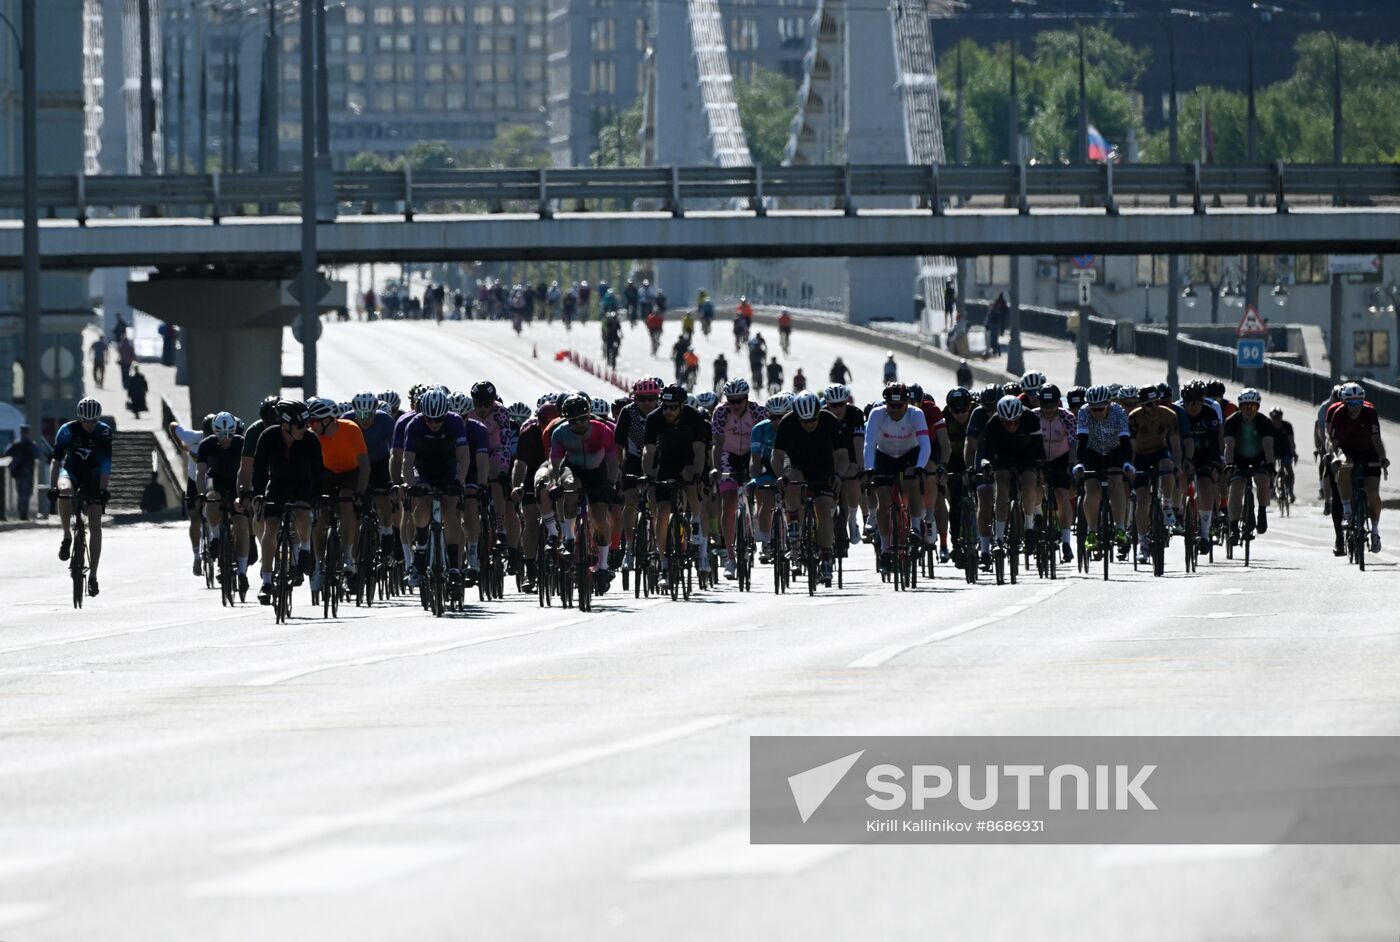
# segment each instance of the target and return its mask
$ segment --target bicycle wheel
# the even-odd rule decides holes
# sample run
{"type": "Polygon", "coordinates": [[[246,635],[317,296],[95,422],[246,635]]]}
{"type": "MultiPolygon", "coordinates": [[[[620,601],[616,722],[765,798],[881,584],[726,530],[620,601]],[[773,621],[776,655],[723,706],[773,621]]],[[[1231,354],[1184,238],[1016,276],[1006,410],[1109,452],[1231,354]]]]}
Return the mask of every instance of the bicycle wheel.
{"type": "Polygon", "coordinates": [[[1007,555],[1009,562],[1009,578],[1012,585],[1017,584],[1022,549],[1021,540],[1024,529],[1023,514],[1018,497],[1012,499],[1008,511],[1007,555]]]}
{"type": "Polygon", "coordinates": [[[72,582],[73,602],[74,609],[82,609],[85,590],[85,579],[86,531],[80,509],[76,509],[75,501],[73,537],[70,559],[70,573],[72,582]]]}
{"type": "MultiPolygon", "coordinates": [[[[231,521],[231,516],[226,512],[223,518],[227,532],[220,545],[220,559],[221,603],[229,607],[233,607],[235,603],[237,577],[235,569],[235,538],[231,521]]],[[[232,509],[226,507],[226,511],[232,509]]]]}
{"type": "Polygon", "coordinates": [[[1111,500],[1106,488],[1101,490],[1100,499],[1098,529],[1098,542],[1102,553],[1103,571],[1103,580],[1109,581],[1110,558],[1114,550],[1114,530],[1112,521],[1111,500]]]}
{"type": "Polygon", "coordinates": [[[1354,483],[1352,516],[1350,529],[1353,535],[1354,548],[1353,555],[1359,570],[1364,572],[1366,567],[1366,557],[1369,522],[1369,512],[1367,504],[1367,498],[1364,488],[1364,479],[1357,488],[1354,483]]]}
{"type": "Polygon", "coordinates": [[[978,553],[980,549],[976,524],[976,504],[971,495],[965,493],[963,497],[960,525],[962,552],[962,562],[967,583],[976,584],[978,577],[978,553]]]}
{"type": "Polygon", "coordinates": [[[577,552],[575,557],[577,593],[577,608],[583,612],[590,612],[592,608],[592,576],[586,554],[582,552],[577,552]]]}
{"type": "Polygon", "coordinates": [[[1246,481],[1243,509],[1243,518],[1241,522],[1241,531],[1244,553],[1244,563],[1247,568],[1250,564],[1251,548],[1254,534],[1255,524],[1254,494],[1251,482],[1246,481]]]}
{"type": "Polygon", "coordinates": [[[1197,564],[1197,542],[1200,523],[1195,495],[1189,495],[1186,500],[1184,511],[1184,523],[1185,535],[1183,540],[1184,546],[1184,564],[1186,572],[1195,572],[1197,564]]]}
{"type": "Polygon", "coordinates": [[[1152,568],[1154,577],[1160,577],[1164,574],[1167,537],[1167,530],[1160,495],[1153,493],[1150,517],[1149,543],[1151,554],[1152,568]]]}
{"type": "Polygon", "coordinates": [[[774,510],[770,530],[771,538],[770,549],[773,561],[774,588],[775,594],[782,594],[786,589],[784,574],[787,563],[787,549],[785,545],[786,525],[781,510],[774,510]]]}

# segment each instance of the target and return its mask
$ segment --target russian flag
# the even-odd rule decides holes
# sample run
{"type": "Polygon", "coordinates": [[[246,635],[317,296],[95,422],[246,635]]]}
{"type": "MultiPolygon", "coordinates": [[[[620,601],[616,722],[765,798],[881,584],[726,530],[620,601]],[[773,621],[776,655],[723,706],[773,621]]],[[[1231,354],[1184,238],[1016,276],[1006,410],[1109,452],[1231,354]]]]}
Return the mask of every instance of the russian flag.
{"type": "Polygon", "coordinates": [[[1093,161],[1105,162],[1110,159],[1111,146],[1099,131],[1091,124],[1088,129],[1088,160],[1093,161]]]}

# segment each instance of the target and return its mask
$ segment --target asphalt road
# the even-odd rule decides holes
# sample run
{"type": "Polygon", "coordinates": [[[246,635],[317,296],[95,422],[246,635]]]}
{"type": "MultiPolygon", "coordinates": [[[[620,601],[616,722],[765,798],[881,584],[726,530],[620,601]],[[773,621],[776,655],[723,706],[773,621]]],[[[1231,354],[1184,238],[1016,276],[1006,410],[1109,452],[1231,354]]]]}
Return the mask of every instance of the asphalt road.
{"type": "MultiPolygon", "coordinates": [[[[762,734],[1390,734],[1400,718],[1394,683],[1400,663],[1395,557],[1382,552],[1363,575],[1330,555],[1330,529],[1315,507],[1303,507],[1260,540],[1253,567],[1223,561],[1187,578],[1173,556],[1162,580],[1118,566],[1110,583],[1071,574],[1053,583],[969,587],[949,571],[915,593],[895,594],[878,582],[862,552],[844,590],[780,598],[723,587],[684,604],[609,595],[587,616],[513,597],[452,619],[430,620],[412,600],[326,622],[312,615],[303,589],[289,626],[256,605],[229,612],[187,572],[188,548],[180,526],[129,526],[109,533],[101,597],[74,613],[51,530],[0,536],[0,587],[7,604],[0,644],[0,937],[6,940],[616,938],[1098,939],[1395,938],[1400,919],[1395,852],[1388,848],[1258,846],[1084,847],[751,847],[747,842],[748,736],[762,734]]],[[[524,340],[467,325],[332,325],[321,351],[327,393],[439,379],[462,385],[488,371],[509,398],[552,384],[589,386],[586,375],[545,355],[556,333],[539,330],[540,360],[524,340]]],[[[799,337],[799,351],[824,369],[835,341],[799,337]]],[[[859,384],[884,351],[845,350],[859,384]]]]}

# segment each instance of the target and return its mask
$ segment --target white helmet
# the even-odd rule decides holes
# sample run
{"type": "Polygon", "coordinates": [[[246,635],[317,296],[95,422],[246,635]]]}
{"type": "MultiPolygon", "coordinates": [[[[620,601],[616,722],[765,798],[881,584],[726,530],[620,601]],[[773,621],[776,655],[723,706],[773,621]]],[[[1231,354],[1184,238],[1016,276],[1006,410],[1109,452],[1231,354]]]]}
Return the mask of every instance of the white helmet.
{"type": "Polygon", "coordinates": [[[591,400],[591,413],[596,418],[606,420],[611,418],[611,407],[608,401],[600,397],[596,397],[591,400]]]}
{"type": "Polygon", "coordinates": [[[1135,399],[1139,398],[1139,391],[1137,386],[1129,384],[1124,384],[1119,389],[1118,398],[1125,399],[1135,399]]]}
{"type": "Polygon", "coordinates": [[[77,403],[76,410],[76,414],[79,419],[85,421],[95,421],[100,418],[102,411],[101,404],[95,399],[91,397],[85,397],[77,403]]]}
{"type": "Polygon", "coordinates": [[[354,410],[352,401],[341,401],[337,403],[337,415],[342,416],[347,416],[352,414],[354,410]]]}
{"type": "Polygon", "coordinates": [[[1021,400],[1017,397],[1008,395],[999,399],[996,407],[998,416],[1008,422],[1020,419],[1024,410],[1021,400]]]}
{"type": "Polygon", "coordinates": [[[1020,384],[1026,392],[1035,393],[1043,386],[1047,383],[1047,378],[1043,372],[1037,371],[1030,371],[1023,376],[1020,384]]]}
{"type": "Polygon", "coordinates": [[[449,410],[448,396],[438,389],[430,389],[421,395],[419,401],[419,412],[425,417],[431,419],[442,419],[449,410]]]}
{"type": "Polygon", "coordinates": [[[701,407],[707,410],[711,410],[718,404],[718,397],[712,390],[702,390],[696,397],[701,407]]]}
{"type": "Polygon", "coordinates": [[[766,410],[771,417],[780,417],[787,414],[793,408],[793,398],[791,394],[787,393],[779,393],[768,398],[765,404],[766,410]]]}
{"type": "Polygon", "coordinates": [[[392,412],[399,409],[401,405],[401,397],[395,390],[387,390],[379,395],[380,400],[388,411],[392,412]]]}
{"type": "Polygon", "coordinates": [[[692,408],[698,409],[700,406],[699,401],[697,396],[692,394],[687,396],[686,403],[692,408]]]}
{"type": "Polygon", "coordinates": [[[1349,400],[1364,400],[1366,395],[1366,390],[1358,383],[1350,382],[1342,385],[1339,398],[1344,401],[1349,400]]]}
{"type": "Polygon", "coordinates": [[[1237,401],[1238,406],[1251,403],[1257,405],[1261,404],[1262,398],[1258,388],[1248,387],[1240,391],[1237,401]]]}
{"type": "Polygon", "coordinates": [[[547,405],[551,405],[555,403],[557,398],[557,393],[547,393],[540,396],[537,400],[536,410],[543,408],[547,405]]]}
{"type": "Polygon", "coordinates": [[[526,403],[517,401],[512,403],[507,407],[507,411],[512,421],[518,425],[522,424],[530,418],[531,414],[531,409],[526,403]]]}
{"type": "Polygon", "coordinates": [[[820,402],[816,394],[810,391],[805,391],[795,397],[793,404],[793,410],[802,421],[810,421],[816,417],[820,407],[820,402]]]}
{"type": "Polygon", "coordinates": [[[1085,400],[1088,405],[1102,405],[1110,402],[1112,398],[1112,393],[1108,386],[1101,385],[1093,385],[1086,391],[1085,400]]]}
{"type": "Polygon", "coordinates": [[[448,397],[449,410],[464,416],[472,407],[472,400],[468,395],[459,391],[450,393],[448,397]]]}
{"type": "Polygon", "coordinates": [[[357,418],[365,418],[371,415],[377,410],[378,402],[376,395],[372,392],[365,391],[355,394],[351,401],[352,410],[357,418]]]}
{"type": "Polygon", "coordinates": [[[333,419],[337,417],[337,404],[328,399],[321,397],[313,397],[306,402],[309,418],[317,420],[333,419]]]}
{"type": "Polygon", "coordinates": [[[212,426],[214,435],[221,439],[231,437],[237,431],[238,421],[235,416],[225,411],[217,414],[213,419],[212,426]]]}
{"type": "Polygon", "coordinates": [[[837,404],[850,402],[850,391],[844,384],[838,383],[834,383],[825,388],[824,395],[827,404],[837,404]]]}
{"type": "Polygon", "coordinates": [[[726,382],[723,387],[723,394],[728,398],[732,398],[747,397],[750,392],[750,386],[746,379],[736,378],[726,382]]]}

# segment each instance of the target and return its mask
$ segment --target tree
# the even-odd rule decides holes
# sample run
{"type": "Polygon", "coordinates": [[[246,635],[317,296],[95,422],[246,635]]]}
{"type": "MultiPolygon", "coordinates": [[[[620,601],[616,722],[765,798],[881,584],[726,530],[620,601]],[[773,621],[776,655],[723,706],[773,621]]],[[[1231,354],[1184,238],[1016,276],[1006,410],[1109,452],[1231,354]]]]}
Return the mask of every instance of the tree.
{"type": "Polygon", "coordinates": [[[481,167],[504,168],[544,168],[550,166],[550,158],[540,132],[534,128],[523,124],[502,125],[491,144],[483,151],[468,155],[472,165],[481,167]]]}
{"type": "Polygon", "coordinates": [[[445,141],[419,141],[411,145],[398,161],[400,167],[407,166],[415,170],[440,170],[457,169],[464,165],[462,153],[445,141]]]}
{"type": "Polygon", "coordinates": [[[363,151],[350,158],[347,162],[346,169],[353,172],[376,171],[388,171],[396,169],[395,162],[376,152],[363,151]]]}
{"type": "Polygon", "coordinates": [[[740,118],[754,165],[776,165],[781,163],[788,141],[791,123],[797,109],[797,86],[790,78],[772,70],[755,68],[751,82],[735,82],[735,91],[740,118]]]}
{"type": "Polygon", "coordinates": [[[597,131],[597,147],[590,156],[590,163],[596,167],[632,167],[641,166],[641,154],[640,135],[643,117],[644,99],[639,96],[627,109],[601,122],[597,131]]]}

